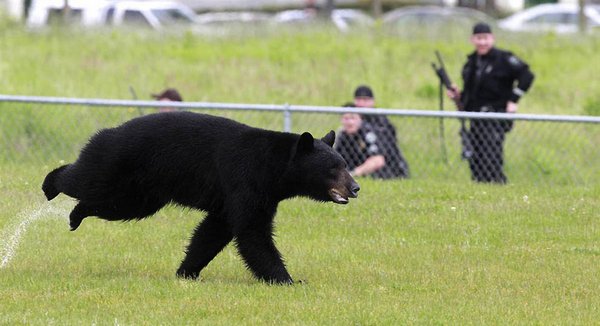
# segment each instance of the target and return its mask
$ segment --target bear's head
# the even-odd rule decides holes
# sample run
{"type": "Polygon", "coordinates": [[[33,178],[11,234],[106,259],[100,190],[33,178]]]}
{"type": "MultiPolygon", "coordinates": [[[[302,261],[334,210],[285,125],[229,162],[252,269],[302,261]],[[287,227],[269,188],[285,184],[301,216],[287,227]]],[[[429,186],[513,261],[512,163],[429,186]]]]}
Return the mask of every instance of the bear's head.
{"type": "Polygon", "coordinates": [[[326,136],[321,139],[314,139],[310,133],[306,132],[300,136],[292,152],[292,157],[288,169],[287,178],[288,184],[292,185],[293,191],[295,195],[306,196],[319,201],[331,201],[340,204],[347,204],[350,198],[356,198],[360,187],[347,170],[345,160],[332,148],[335,139],[335,135],[334,131],[330,131],[326,136]]]}

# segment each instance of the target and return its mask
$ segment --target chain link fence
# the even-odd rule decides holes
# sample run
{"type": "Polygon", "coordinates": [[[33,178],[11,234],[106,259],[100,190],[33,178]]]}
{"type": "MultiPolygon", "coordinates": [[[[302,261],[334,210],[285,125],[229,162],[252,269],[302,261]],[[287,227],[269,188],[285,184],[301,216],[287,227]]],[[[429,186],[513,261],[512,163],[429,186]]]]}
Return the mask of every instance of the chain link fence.
{"type": "MultiPolygon", "coordinates": [[[[587,185],[600,183],[600,149],[600,117],[588,117],[454,112],[275,105],[258,105],[188,102],[170,102],[169,106],[229,118],[255,127],[299,133],[309,131],[316,137],[322,137],[330,130],[335,130],[337,135],[335,147],[347,160],[350,170],[359,175],[364,174],[359,167],[369,160],[373,170],[366,169],[369,176],[381,178],[403,178],[454,181],[461,183],[472,179],[477,181],[537,184],[562,184],[587,185]]],[[[39,168],[42,174],[62,163],[73,161],[90,136],[100,129],[113,127],[138,116],[155,113],[164,102],[47,98],[0,95],[0,145],[2,149],[0,166],[39,168]]]]}

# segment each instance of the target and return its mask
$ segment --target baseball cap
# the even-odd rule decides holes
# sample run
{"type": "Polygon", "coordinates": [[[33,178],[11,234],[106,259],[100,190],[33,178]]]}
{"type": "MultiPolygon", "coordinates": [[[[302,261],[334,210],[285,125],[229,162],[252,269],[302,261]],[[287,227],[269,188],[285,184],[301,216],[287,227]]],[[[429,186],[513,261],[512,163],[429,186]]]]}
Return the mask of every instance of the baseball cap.
{"type": "Polygon", "coordinates": [[[354,93],[354,96],[355,98],[360,97],[365,97],[374,98],[374,96],[373,92],[370,87],[369,87],[365,85],[360,85],[362,86],[357,87],[354,93]]]}
{"type": "Polygon", "coordinates": [[[168,99],[172,101],[179,101],[179,102],[183,101],[182,97],[181,96],[177,90],[172,88],[169,88],[158,94],[151,94],[152,97],[156,99],[168,99]]]}
{"type": "Polygon", "coordinates": [[[475,34],[490,33],[491,35],[492,31],[490,25],[487,25],[489,24],[482,22],[478,22],[480,23],[475,24],[473,28],[473,35],[475,34]]]}

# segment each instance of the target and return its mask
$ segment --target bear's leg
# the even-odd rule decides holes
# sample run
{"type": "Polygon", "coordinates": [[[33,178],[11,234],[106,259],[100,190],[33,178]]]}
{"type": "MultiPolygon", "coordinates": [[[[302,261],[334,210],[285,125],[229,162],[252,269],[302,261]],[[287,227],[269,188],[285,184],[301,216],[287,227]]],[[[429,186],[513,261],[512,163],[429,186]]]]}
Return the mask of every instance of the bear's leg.
{"type": "Polygon", "coordinates": [[[93,209],[83,202],[79,202],[74,208],[69,215],[71,231],[75,231],[79,226],[84,218],[95,215],[95,211],[93,209]]]}
{"type": "Polygon", "coordinates": [[[70,217],[71,232],[77,229],[81,223],[83,219],[89,216],[96,216],[103,219],[112,221],[119,220],[124,220],[141,219],[149,216],[155,213],[166,204],[157,200],[141,203],[135,200],[124,199],[114,202],[103,202],[99,203],[95,202],[80,201],[71,212],[70,217]]]}
{"type": "Polygon", "coordinates": [[[262,280],[269,283],[282,284],[292,284],[293,280],[287,271],[282,260],[281,256],[274,243],[272,237],[272,226],[261,229],[248,229],[236,234],[236,241],[239,252],[248,267],[258,279],[262,280]]]}
{"type": "Polygon", "coordinates": [[[62,172],[70,165],[64,165],[49,173],[46,177],[43,183],[42,188],[45,195],[49,201],[56,197],[62,191],[57,188],[57,180],[62,172]]]}
{"type": "Polygon", "coordinates": [[[202,223],[197,226],[192,237],[189,245],[186,251],[186,256],[182,262],[176,274],[178,277],[185,278],[194,279],[198,278],[200,272],[233,238],[231,231],[225,221],[220,216],[209,213],[202,223]]]}

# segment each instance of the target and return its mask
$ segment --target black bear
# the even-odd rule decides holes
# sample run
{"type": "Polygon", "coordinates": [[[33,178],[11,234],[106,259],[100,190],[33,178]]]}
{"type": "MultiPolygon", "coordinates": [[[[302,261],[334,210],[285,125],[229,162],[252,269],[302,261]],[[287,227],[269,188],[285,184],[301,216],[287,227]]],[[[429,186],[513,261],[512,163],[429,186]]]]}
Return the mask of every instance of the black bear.
{"type": "Polygon", "coordinates": [[[279,201],[296,196],[304,196],[315,200],[346,204],[349,198],[356,198],[359,186],[346,170],[346,162],[332,148],[335,137],[333,130],[318,141],[309,132],[301,135],[257,129],[225,118],[187,112],[170,112],[150,115],[133,119],[115,128],[100,130],[83,148],[76,162],[59,167],[46,176],[42,188],[49,201],[61,192],[79,201],[70,214],[71,230],[77,229],[84,218],[94,216],[107,220],[123,220],[142,219],[153,214],[167,204],[172,203],[205,211],[207,215],[195,230],[176,276],[196,279],[200,272],[230,241],[235,240],[238,250],[246,265],[258,279],[271,283],[288,284],[293,282],[273,241],[273,220],[279,201]]]}

